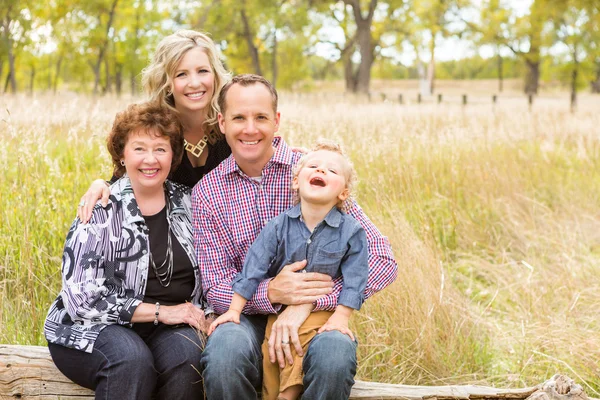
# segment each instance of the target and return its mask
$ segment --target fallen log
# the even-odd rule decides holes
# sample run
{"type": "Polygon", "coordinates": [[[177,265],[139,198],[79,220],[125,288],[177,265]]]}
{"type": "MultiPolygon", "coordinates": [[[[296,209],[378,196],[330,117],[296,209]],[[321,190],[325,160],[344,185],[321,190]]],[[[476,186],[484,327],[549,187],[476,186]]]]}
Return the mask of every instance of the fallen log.
{"type": "MultiPolygon", "coordinates": [[[[47,348],[39,346],[0,345],[0,399],[45,400],[72,400],[93,399],[93,391],[83,388],[72,382],[57,369],[51,359],[47,348]]],[[[569,378],[561,375],[555,375],[553,378],[540,385],[534,387],[513,389],[498,389],[490,387],[469,385],[437,386],[416,386],[359,381],[354,385],[350,398],[364,400],[376,399],[429,400],[502,400],[506,399],[523,400],[589,400],[581,386],[569,378]]]]}

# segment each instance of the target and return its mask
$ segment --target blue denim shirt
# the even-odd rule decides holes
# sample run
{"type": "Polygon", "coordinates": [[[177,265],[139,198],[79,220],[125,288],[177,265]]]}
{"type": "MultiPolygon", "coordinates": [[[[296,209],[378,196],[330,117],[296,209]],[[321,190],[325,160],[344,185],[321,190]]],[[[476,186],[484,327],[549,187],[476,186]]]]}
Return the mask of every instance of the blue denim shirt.
{"type": "Polygon", "coordinates": [[[334,207],[311,233],[301,218],[301,210],[299,204],[282,213],[267,223],[251,246],[245,259],[242,272],[237,275],[232,284],[233,291],[247,299],[251,298],[262,280],[277,275],[284,266],[298,261],[307,260],[306,272],[317,272],[329,275],[333,278],[343,276],[343,286],[337,303],[358,310],[363,302],[368,273],[368,254],[366,233],[359,223],[352,217],[343,213],[334,207]]]}

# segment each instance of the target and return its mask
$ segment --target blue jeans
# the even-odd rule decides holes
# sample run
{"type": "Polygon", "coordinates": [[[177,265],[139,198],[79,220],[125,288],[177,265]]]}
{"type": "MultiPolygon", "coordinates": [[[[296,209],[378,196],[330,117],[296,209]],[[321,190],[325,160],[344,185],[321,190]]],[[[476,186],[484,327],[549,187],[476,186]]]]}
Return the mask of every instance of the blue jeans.
{"type": "Polygon", "coordinates": [[[53,360],[60,371],[75,383],[95,391],[95,399],[203,399],[203,392],[201,378],[197,370],[202,352],[202,346],[197,334],[190,326],[175,327],[161,325],[144,340],[132,329],[118,325],[109,325],[99,334],[91,354],[49,343],[49,349],[53,360]]]}
{"type": "MultiPolygon", "coordinates": [[[[241,315],[240,324],[227,323],[218,327],[209,338],[201,360],[206,395],[208,399],[257,399],[262,383],[262,357],[261,346],[264,336],[267,316],[253,316],[241,315]]],[[[310,344],[303,360],[303,370],[305,375],[303,381],[304,390],[302,400],[323,399],[348,399],[353,385],[357,366],[356,355],[356,345],[348,336],[336,331],[317,334],[310,344]]]]}

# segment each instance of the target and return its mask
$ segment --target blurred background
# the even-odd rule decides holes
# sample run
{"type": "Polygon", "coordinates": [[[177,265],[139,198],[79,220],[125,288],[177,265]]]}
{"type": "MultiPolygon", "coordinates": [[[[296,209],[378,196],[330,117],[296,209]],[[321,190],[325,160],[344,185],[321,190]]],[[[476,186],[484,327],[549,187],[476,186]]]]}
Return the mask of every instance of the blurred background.
{"type": "Polygon", "coordinates": [[[596,0],[235,0],[196,1],[187,0],[0,0],[0,92],[71,91],[100,94],[139,94],[140,73],[160,39],[176,30],[186,28],[209,32],[220,48],[227,68],[236,74],[251,72],[264,75],[280,89],[307,91],[323,89],[359,93],[374,93],[387,86],[376,82],[404,80],[403,91],[413,91],[425,96],[437,93],[447,80],[485,80],[485,92],[498,93],[509,91],[536,94],[545,91],[564,90],[576,96],[577,91],[600,93],[600,3],[596,0]]]}

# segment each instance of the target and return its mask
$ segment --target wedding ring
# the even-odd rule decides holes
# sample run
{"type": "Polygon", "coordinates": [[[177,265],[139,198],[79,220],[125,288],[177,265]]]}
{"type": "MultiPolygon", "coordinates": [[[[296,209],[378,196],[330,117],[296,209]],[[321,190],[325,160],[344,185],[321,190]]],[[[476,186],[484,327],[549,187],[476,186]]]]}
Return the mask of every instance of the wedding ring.
{"type": "Polygon", "coordinates": [[[285,345],[289,344],[289,341],[285,340],[282,340],[281,343],[285,345]]]}
{"type": "Polygon", "coordinates": [[[80,207],[81,207],[85,206],[86,202],[85,200],[81,200],[79,204],[77,205],[80,207]]]}

